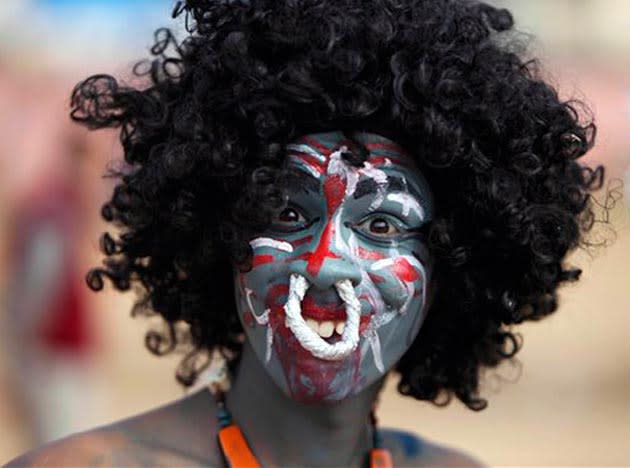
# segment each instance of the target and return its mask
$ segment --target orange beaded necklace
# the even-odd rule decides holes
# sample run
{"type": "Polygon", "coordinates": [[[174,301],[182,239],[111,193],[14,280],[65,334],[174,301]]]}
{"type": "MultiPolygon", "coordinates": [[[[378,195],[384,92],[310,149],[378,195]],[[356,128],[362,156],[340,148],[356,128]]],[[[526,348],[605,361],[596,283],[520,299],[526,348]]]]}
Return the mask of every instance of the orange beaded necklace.
{"type": "MultiPolygon", "coordinates": [[[[231,415],[226,407],[223,392],[216,392],[218,422],[219,426],[218,437],[219,446],[226,464],[230,468],[260,468],[260,464],[251,450],[239,426],[233,423],[231,415]]],[[[373,428],[373,447],[369,452],[369,468],[393,468],[392,458],[389,450],[382,447],[382,440],[376,428],[376,419],[373,412],[371,415],[371,421],[373,428]]]]}

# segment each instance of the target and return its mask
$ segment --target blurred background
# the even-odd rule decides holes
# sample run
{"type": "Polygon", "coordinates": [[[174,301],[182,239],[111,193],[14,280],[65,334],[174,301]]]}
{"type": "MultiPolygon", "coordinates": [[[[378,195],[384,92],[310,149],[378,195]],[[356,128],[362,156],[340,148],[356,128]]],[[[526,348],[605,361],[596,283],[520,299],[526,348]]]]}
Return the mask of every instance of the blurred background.
{"type": "MultiPolygon", "coordinates": [[[[102,174],[121,154],[114,132],[91,134],[69,122],[69,93],[76,82],[92,73],[106,72],[130,78],[130,66],[147,55],[156,26],[182,27],[169,18],[174,0],[1,0],[0,5],[0,433],[0,464],[39,443],[135,414],[184,395],[173,378],[178,356],[154,358],[142,346],[147,320],[129,318],[133,297],[108,290],[100,294],[89,293],[83,282],[84,273],[99,262],[98,237],[103,228],[98,211],[112,187],[102,174]]],[[[602,225],[594,235],[599,242],[616,238],[610,247],[593,252],[577,251],[570,260],[585,270],[580,284],[563,288],[559,313],[541,322],[520,327],[525,345],[516,362],[486,374],[481,395],[489,399],[489,408],[476,414],[456,402],[443,409],[397,396],[393,379],[388,383],[379,412],[382,424],[411,430],[429,439],[464,449],[482,461],[493,466],[630,465],[630,240],[630,200],[618,183],[625,178],[630,187],[630,0],[494,0],[495,4],[510,7],[534,55],[541,58],[547,77],[558,86],[563,97],[579,97],[593,109],[598,127],[597,146],[583,161],[604,164],[620,199],[610,213],[611,226],[602,225]]],[[[615,201],[603,191],[597,197],[603,205],[615,201]]]]}

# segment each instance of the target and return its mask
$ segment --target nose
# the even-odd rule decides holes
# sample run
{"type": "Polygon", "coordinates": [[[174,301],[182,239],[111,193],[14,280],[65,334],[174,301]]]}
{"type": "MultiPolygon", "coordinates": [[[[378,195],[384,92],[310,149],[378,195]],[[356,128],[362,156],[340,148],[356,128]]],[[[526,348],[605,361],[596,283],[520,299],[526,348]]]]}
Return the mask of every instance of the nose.
{"type": "Polygon", "coordinates": [[[360,268],[351,256],[349,252],[343,252],[334,247],[334,240],[324,232],[315,250],[304,259],[298,260],[293,262],[290,268],[291,273],[304,276],[309,282],[313,286],[317,289],[326,290],[334,287],[335,283],[341,280],[348,279],[355,286],[361,282],[362,276],[360,268]]]}
{"type": "Polygon", "coordinates": [[[326,258],[317,272],[308,268],[309,262],[295,262],[291,269],[291,273],[299,274],[305,277],[313,287],[317,289],[326,290],[334,287],[335,283],[348,278],[355,287],[361,282],[361,272],[358,266],[348,258],[326,258]]]}

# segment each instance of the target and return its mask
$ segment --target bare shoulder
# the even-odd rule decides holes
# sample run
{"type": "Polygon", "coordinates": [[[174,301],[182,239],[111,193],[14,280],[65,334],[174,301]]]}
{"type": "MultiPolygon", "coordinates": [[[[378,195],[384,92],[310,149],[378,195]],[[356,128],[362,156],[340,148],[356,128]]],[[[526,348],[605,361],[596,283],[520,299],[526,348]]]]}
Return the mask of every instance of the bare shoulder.
{"type": "Polygon", "coordinates": [[[9,462],[6,467],[26,467],[81,466],[101,466],[112,465],[117,462],[124,463],[134,463],[143,457],[143,447],[132,443],[121,433],[112,429],[102,428],[85,433],[77,434],[45,445],[29,452],[9,462]]]}
{"type": "Polygon", "coordinates": [[[434,467],[480,467],[484,465],[474,458],[458,450],[422,439],[415,435],[409,432],[398,430],[388,429],[382,431],[384,445],[391,451],[395,466],[434,467]]]}
{"type": "Polygon", "coordinates": [[[165,466],[199,465],[210,466],[218,466],[220,458],[213,444],[208,442],[216,439],[215,408],[212,396],[207,392],[200,392],[186,398],[143,414],[83,433],[77,434],[51,443],[27,453],[9,462],[6,467],[41,466],[165,466]]]}

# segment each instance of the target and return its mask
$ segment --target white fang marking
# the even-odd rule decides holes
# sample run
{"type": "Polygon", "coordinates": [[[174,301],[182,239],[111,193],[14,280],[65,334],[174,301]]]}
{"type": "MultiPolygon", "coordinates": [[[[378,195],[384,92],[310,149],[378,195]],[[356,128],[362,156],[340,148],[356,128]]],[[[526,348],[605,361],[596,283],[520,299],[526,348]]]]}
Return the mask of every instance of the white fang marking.
{"type": "Polygon", "coordinates": [[[267,329],[266,336],[267,339],[266,346],[267,344],[265,360],[268,364],[271,358],[273,339],[273,331],[271,326],[267,326],[267,329]]]}
{"type": "Polygon", "coordinates": [[[260,316],[256,314],[251,298],[253,292],[250,288],[245,288],[245,295],[248,306],[252,314],[258,325],[264,326],[268,324],[269,320],[269,309],[265,310],[260,316]]]}
{"type": "Polygon", "coordinates": [[[372,330],[369,334],[367,338],[371,348],[374,360],[374,363],[378,371],[382,374],[384,373],[384,366],[382,358],[380,339],[376,331],[372,330]]]}
{"type": "Polygon", "coordinates": [[[387,199],[398,203],[402,206],[403,216],[408,216],[410,211],[415,212],[420,219],[424,221],[425,217],[424,210],[413,196],[407,193],[391,193],[387,195],[387,199]]]}
{"type": "Polygon", "coordinates": [[[293,250],[293,246],[289,243],[284,241],[280,241],[270,238],[263,237],[259,237],[250,241],[250,246],[254,249],[261,247],[267,247],[291,253],[293,250]]]}

